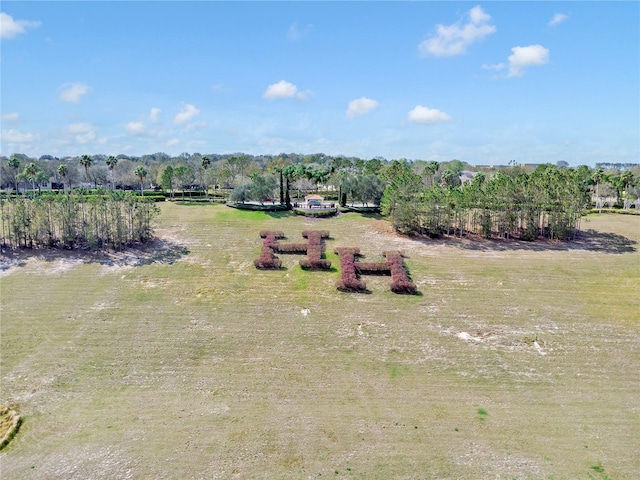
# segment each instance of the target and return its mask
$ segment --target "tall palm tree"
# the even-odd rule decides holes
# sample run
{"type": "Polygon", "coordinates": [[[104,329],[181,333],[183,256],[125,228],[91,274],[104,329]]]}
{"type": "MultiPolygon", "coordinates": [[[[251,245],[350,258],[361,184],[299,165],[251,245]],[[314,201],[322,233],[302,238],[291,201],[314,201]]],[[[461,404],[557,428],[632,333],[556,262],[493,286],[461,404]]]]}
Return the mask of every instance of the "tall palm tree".
{"type": "Polygon", "coordinates": [[[88,168],[93,164],[93,160],[91,156],[84,154],[86,155],[82,155],[80,161],[79,160],[80,165],[84,167],[85,171],[85,178],[88,182],[89,177],[88,176],[88,168]]]}
{"type": "MultiPolygon", "coordinates": [[[[69,173],[68,167],[66,164],[62,164],[58,166],[57,171],[58,175],[62,176],[63,182],[63,191],[64,189],[64,182],[67,177],[69,173]]],[[[71,188],[71,185],[69,185],[69,188],[71,188]]]]}
{"type": "Polygon", "coordinates": [[[40,169],[33,161],[26,166],[22,173],[22,175],[24,178],[32,183],[32,195],[35,196],[35,184],[39,171],[40,173],[40,169]]]}
{"type": "Polygon", "coordinates": [[[201,160],[201,167],[203,171],[203,186],[205,191],[205,195],[208,200],[208,194],[208,186],[206,177],[207,171],[211,164],[211,159],[207,156],[203,156],[201,160]]]}
{"type": "Polygon", "coordinates": [[[112,155],[107,158],[106,163],[107,166],[110,172],[112,187],[112,189],[115,189],[114,181],[113,176],[113,172],[118,162],[118,159],[114,156],[112,155]]]}
{"type": "Polygon", "coordinates": [[[601,168],[597,168],[592,174],[592,179],[596,184],[596,198],[600,197],[599,196],[599,186],[600,182],[604,179],[605,173],[603,169],[601,168]]]}
{"type": "Polygon", "coordinates": [[[140,179],[140,188],[141,196],[145,195],[144,194],[143,187],[143,180],[147,175],[147,170],[141,165],[135,168],[134,174],[140,179]]]}

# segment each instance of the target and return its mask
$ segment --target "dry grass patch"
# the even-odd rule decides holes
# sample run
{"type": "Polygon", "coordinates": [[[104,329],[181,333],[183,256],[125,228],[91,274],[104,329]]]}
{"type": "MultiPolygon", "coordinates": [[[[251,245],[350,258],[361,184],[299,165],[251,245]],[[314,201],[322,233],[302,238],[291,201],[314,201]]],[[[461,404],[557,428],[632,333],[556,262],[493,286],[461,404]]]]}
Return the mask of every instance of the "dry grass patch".
{"type": "Polygon", "coordinates": [[[90,261],[59,269],[56,262],[16,264],[1,280],[1,402],[18,403],[30,422],[17,443],[0,454],[0,467],[7,478],[57,479],[68,478],[447,478],[590,479],[600,464],[611,479],[633,478],[638,469],[640,372],[640,301],[636,293],[640,278],[640,217],[595,215],[582,225],[592,232],[575,244],[415,240],[396,236],[383,220],[351,213],[317,221],[282,213],[245,212],[218,205],[186,206],[164,203],[158,241],[185,247],[173,257],[147,255],[121,269],[90,261]],[[369,295],[337,292],[340,270],[336,247],[357,245],[368,258],[377,258],[384,251],[399,250],[422,296],[398,296],[389,291],[389,277],[366,277],[369,295]],[[279,230],[294,240],[310,229],[331,231],[325,254],[336,268],[326,272],[303,271],[296,256],[282,255],[283,270],[257,270],[251,262],[261,253],[261,230],[279,230]]]}

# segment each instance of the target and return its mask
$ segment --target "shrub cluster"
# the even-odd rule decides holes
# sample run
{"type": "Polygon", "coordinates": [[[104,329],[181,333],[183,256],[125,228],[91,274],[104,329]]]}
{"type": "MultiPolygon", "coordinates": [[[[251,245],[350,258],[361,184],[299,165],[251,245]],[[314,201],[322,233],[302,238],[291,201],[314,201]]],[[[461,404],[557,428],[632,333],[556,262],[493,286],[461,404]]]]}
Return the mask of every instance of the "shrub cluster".
{"type": "Polygon", "coordinates": [[[281,243],[277,245],[277,252],[281,253],[292,254],[307,254],[308,243],[298,243],[288,242],[286,243],[281,243]]]}
{"type": "Polygon", "coordinates": [[[338,290],[346,292],[366,292],[366,283],[358,279],[356,272],[356,266],[355,258],[360,252],[359,248],[355,247],[340,247],[335,249],[335,253],[339,256],[341,269],[341,279],[335,284],[338,290]]]}
{"type": "Polygon", "coordinates": [[[302,232],[302,236],[308,240],[306,254],[307,252],[307,257],[300,260],[299,264],[303,269],[316,270],[328,270],[331,266],[331,261],[322,258],[323,250],[323,239],[329,238],[329,232],[327,231],[307,230],[302,232]]]}
{"type": "Polygon", "coordinates": [[[417,290],[415,284],[409,279],[401,253],[397,251],[387,251],[382,253],[387,260],[387,263],[390,269],[392,278],[391,286],[390,287],[392,292],[399,294],[415,294],[417,290]]]}
{"type": "Polygon", "coordinates": [[[259,234],[261,238],[266,238],[270,236],[272,236],[276,239],[281,239],[286,237],[282,231],[260,230],[259,234]]]}
{"type": "Polygon", "coordinates": [[[282,267],[282,262],[274,253],[278,248],[277,239],[281,238],[285,238],[283,232],[279,231],[270,231],[264,230],[260,232],[261,238],[264,238],[263,245],[261,251],[260,257],[254,261],[254,266],[259,269],[278,269],[282,267]]]}

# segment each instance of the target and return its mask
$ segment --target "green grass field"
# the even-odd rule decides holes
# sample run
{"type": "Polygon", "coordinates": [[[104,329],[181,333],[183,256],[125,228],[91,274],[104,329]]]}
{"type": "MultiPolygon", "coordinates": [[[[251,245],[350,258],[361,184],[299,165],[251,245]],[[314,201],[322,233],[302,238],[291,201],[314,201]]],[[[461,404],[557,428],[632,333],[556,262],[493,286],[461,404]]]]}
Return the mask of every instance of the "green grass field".
{"type": "Polygon", "coordinates": [[[384,479],[635,479],[640,471],[640,217],[596,214],[583,219],[581,240],[571,243],[440,240],[417,241],[393,235],[386,220],[354,214],[319,220],[282,214],[240,211],[220,205],[191,206],[163,203],[156,250],[139,249],[107,257],[60,253],[14,258],[1,277],[1,402],[16,405],[24,420],[18,434],[0,454],[2,479],[260,479],[331,478],[384,479]],[[334,289],[340,274],[336,246],[357,246],[372,261],[384,250],[400,249],[421,295],[401,296],[389,292],[389,277],[364,277],[371,294],[346,294],[334,289]],[[296,255],[280,255],[286,270],[261,272],[252,266],[261,249],[260,229],[282,229],[290,241],[302,241],[301,231],[314,228],[331,231],[325,249],[335,268],[330,272],[302,272],[296,255]]]}

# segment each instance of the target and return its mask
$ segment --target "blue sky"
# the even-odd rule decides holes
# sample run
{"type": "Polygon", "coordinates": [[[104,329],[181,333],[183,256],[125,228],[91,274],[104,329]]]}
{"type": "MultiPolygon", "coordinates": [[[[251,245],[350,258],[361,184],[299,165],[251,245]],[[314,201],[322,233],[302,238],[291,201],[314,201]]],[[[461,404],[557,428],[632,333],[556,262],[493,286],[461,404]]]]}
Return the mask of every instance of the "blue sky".
{"type": "Polygon", "coordinates": [[[473,164],[540,163],[565,161],[574,166],[599,162],[640,162],[640,2],[634,2],[222,2],[117,1],[107,2],[4,2],[1,7],[1,153],[59,156],[103,153],[137,155],[159,152],[278,154],[284,152],[446,161],[456,158],[473,164]]]}

